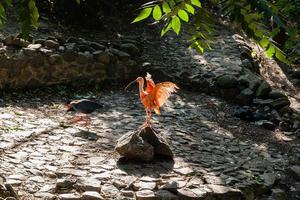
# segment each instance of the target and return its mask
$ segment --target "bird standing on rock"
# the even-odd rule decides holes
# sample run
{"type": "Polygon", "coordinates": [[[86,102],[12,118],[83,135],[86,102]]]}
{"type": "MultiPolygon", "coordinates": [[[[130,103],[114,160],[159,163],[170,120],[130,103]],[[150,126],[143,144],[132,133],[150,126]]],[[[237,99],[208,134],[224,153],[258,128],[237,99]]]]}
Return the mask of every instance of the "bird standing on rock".
{"type": "Polygon", "coordinates": [[[152,114],[152,110],[154,110],[156,114],[160,115],[160,107],[165,103],[172,93],[176,92],[176,89],[180,89],[179,88],[175,83],[169,82],[163,82],[156,84],[154,82],[151,77],[151,76],[148,72],[145,78],[146,80],[146,90],[144,90],[144,79],[141,77],[139,77],[135,80],[130,83],[126,86],[125,90],[136,81],[139,85],[139,91],[140,99],[145,108],[146,112],[146,121],[144,125],[145,127],[150,126],[150,123],[152,114]]]}
{"type": "Polygon", "coordinates": [[[89,119],[88,114],[90,114],[95,111],[95,110],[103,107],[103,105],[93,101],[85,99],[80,99],[82,100],[67,101],[67,112],[69,111],[73,111],[85,114],[85,117],[79,116],[78,116],[73,119],[73,123],[75,123],[81,121],[85,121],[85,125],[87,125],[90,121],[90,117],[89,119]]]}

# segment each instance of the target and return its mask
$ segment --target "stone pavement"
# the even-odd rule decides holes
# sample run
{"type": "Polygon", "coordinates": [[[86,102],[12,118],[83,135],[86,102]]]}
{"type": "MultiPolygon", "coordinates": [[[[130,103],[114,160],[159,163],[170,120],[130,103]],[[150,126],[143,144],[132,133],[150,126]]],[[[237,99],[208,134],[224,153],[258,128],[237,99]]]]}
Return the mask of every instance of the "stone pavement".
{"type": "MultiPolygon", "coordinates": [[[[65,113],[63,105],[65,97],[57,91],[51,92],[29,92],[24,95],[14,94],[5,96],[0,102],[0,174],[6,178],[6,183],[11,185],[23,199],[88,199],[179,199],[241,199],[241,195],[247,199],[251,199],[262,194],[270,194],[270,188],[284,176],[284,170],[288,166],[289,156],[274,145],[267,142],[252,141],[251,137],[242,139],[239,135],[255,133],[267,135],[271,133],[255,126],[231,117],[231,106],[220,100],[206,95],[182,90],[169,101],[163,108],[161,116],[154,116],[154,127],[166,136],[175,155],[175,162],[158,159],[150,163],[136,163],[120,159],[114,150],[116,140],[126,133],[137,129],[144,121],[144,112],[137,95],[137,87],[133,92],[115,91],[97,92],[94,97],[105,104],[104,108],[92,115],[92,124],[88,130],[80,125],[69,125],[68,121],[74,113],[65,113]],[[223,119],[231,119],[233,123],[227,130],[222,123],[223,119]]],[[[282,194],[284,190],[279,189],[272,191],[272,195],[282,194]]],[[[292,172],[299,176],[299,171],[296,166],[292,172]]]]}

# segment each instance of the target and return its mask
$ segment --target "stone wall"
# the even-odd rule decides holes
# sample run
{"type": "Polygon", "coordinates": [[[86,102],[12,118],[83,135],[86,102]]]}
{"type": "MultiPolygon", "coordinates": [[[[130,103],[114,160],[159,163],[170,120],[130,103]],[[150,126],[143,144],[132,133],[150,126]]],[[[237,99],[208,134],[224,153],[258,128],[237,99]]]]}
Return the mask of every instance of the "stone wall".
{"type": "Polygon", "coordinates": [[[30,43],[20,38],[11,36],[4,39],[0,44],[0,89],[10,88],[17,89],[17,88],[42,86],[62,83],[73,82],[80,84],[86,84],[103,81],[108,79],[114,81],[127,79],[130,73],[135,72],[137,68],[136,59],[140,54],[140,48],[137,41],[128,39],[126,40],[110,42],[111,41],[99,41],[95,42],[85,40],[81,38],[77,38],[71,37],[66,40],[59,38],[38,39],[30,43]]]}

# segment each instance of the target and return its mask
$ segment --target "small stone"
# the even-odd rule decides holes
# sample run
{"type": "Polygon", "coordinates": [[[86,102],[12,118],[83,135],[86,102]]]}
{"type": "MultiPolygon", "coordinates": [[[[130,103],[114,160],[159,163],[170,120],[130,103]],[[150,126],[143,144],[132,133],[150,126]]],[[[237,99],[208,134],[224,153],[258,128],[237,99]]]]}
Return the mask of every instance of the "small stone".
{"type": "Polygon", "coordinates": [[[101,193],[102,192],[104,196],[116,196],[119,192],[119,191],[114,185],[108,184],[104,184],[101,189],[101,193]]]}
{"type": "Polygon", "coordinates": [[[242,105],[249,105],[251,102],[253,98],[254,94],[254,93],[251,89],[247,88],[243,90],[242,90],[238,96],[236,98],[238,103],[242,105]]]}
{"type": "Polygon", "coordinates": [[[267,120],[259,120],[261,121],[256,121],[255,124],[265,129],[273,131],[275,130],[276,126],[274,123],[267,120]]]}
{"type": "Polygon", "coordinates": [[[85,200],[102,200],[104,199],[98,192],[94,191],[87,191],[82,194],[82,198],[80,199],[85,200]]]}
{"type": "Polygon", "coordinates": [[[57,179],[56,186],[58,188],[69,188],[75,184],[76,183],[76,179],[57,179]]]}
{"type": "Polygon", "coordinates": [[[198,200],[199,198],[197,194],[196,194],[191,190],[187,188],[181,188],[183,189],[179,189],[178,192],[178,199],[183,200],[198,200]]]}
{"type": "Polygon", "coordinates": [[[261,177],[264,181],[267,186],[270,187],[274,184],[276,179],[276,175],[273,173],[264,173],[261,177]]]}
{"type": "Polygon", "coordinates": [[[194,173],[194,172],[191,168],[187,167],[182,168],[174,169],[175,172],[182,175],[190,175],[194,173]]]}
{"type": "Polygon", "coordinates": [[[271,88],[269,84],[265,81],[263,81],[260,85],[256,91],[256,96],[260,98],[264,98],[268,96],[268,95],[271,90],[271,88]]]}
{"type": "Polygon", "coordinates": [[[280,97],[282,98],[278,98],[272,101],[270,104],[273,108],[278,109],[283,108],[281,107],[289,106],[290,104],[290,102],[288,98],[286,97],[280,97]]]}
{"type": "Polygon", "coordinates": [[[43,44],[44,46],[49,48],[58,49],[59,47],[59,43],[53,40],[46,40],[43,44]]]}
{"type": "Polygon", "coordinates": [[[240,199],[242,198],[242,194],[240,190],[231,188],[229,187],[217,185],[208,184],[210,185],[206,185],[208,189],[210,189],[212,192],[213,197],[217,197],[216,198],[221,200],[234,199],[240,199]]]}
{"type": "Polygon", "coordinates": [[[107,48],[105,46],[96,42],[90,42],[89,45],[96,50],[104,50],[107,48]]]}
{"type": "Polygon", "coordinates": [[[269,94],[269,98],[274,99],[283,98],[281,97],[286,97],[286,95],[285,94],[281,92],[276,90],[272,90],[269,94]]]}
{"type": "Polygon", "coordinates": [[[26,47],[28,48],[37,50],[35,49],[38,49],[42,47],[42,45],[40,44],[30,44],[26,47]]]}
{"type": "Polygon", "coordinates": [[[179,188],[178,183],[175,181],[171,181],[169,182],[168,182],[159,189],[162,189],[167,190],[173,193],[176,193],[178,188],[179,188]]]}
{"type": "Polygon", "coordinates": [[[159,199],[155,194],[153,191],[149,190],[143,190],[136,192],[136,200],[159,200],[159,199]]]}
{"type": "Polygon", "coordinates": [[[57,197],[55,195],[47,192],[37,192],[36,194],[35,192],[35,197],[37,197],[41,199],[49,200],[53,200],[57,197]]]}
{"type": "Polygon", "coordinates": [[[110,52],[114,55],[115,55],[121,59],[122,60],[127,60],[131,57],[130,56],[128,53],[118,50],[119,49],[110,48],[109,51],[110,52]]]}
{"type": "Polygon", "coordinates": [[[144,189],[148,190],[152,190],[156,187],[156,183],[154,182],[145,182],[139,181],[141,182],[137,182],[133,184],[133,188],[136,190],[146,190],[144,189]]]}
{"type": "Polygon", "coordinates": [[[289,173],[290,177],[294,178],[296,180],[300,180],[300,166],[296,165],[292,166],[289,168],[289,173]]]}
{"type": "Polygon", "coordinates": [[[139,55],[139,48],[133,44],[129,43],[124,43],[126,44],[121,44],[120,47],[120,49],[124,51],[125,52],[129,53],[131,55],[135,56],[139,55]]]}
{"type": "Polygon", "coordinates": [[[155,195],[161,200],[180,200],[176,195],[166,190],[160,190],[156,192],[155,195]]]}
{"type": "Polygon", "coordinates": [[[99,191],[100,193],[101,189],[101,181],[98,180],[94,178],[82,178],[77,181],[77,182],[74,186],[76,189],[86,191],[99,191]]]}
{"type": "Polygon", "coordinates": [[[68,193],[64,194],[59,194],[58,197],[60,200],[80,200],[81,198],[82,197],[78,194],[68,193]]]}
{"type": "Polygon", "coordinates": [[[134,192],[129,190],[121,190],[121,194],[126,197],[133,197],[134,196],[134,192]]]}
{"type": "Polygon", "coordinates": [[[237,86],[238,81],[236,77],[232,75],[225,75],[218,77],[217,82],[217,83],[220,88],[228,89],[226,88],[232,88],[237,86]]]}
{"type": "Polygon", "coordinates": [[[8,36],[8,37],[3,40],[5,41],[3,41],[5,45],[10,46],[23,47],[27,47],[29,44],[29,42],[21,38],[19,38],[12,36],[8,36]]]}
{"type": "Polygon", "coordinates": [[[288,122],[282,121],[279,123],[279,129],[283,131],[289,131],[291,128],[290,124],[286,123],[288,122]]]}
{"type": "Polygon", "coordinates": [[[272,192],[270,198],[272,200],[288,200],[288,197],[285,191],[281,189],[272,189],[271,192],[272,192]]]}

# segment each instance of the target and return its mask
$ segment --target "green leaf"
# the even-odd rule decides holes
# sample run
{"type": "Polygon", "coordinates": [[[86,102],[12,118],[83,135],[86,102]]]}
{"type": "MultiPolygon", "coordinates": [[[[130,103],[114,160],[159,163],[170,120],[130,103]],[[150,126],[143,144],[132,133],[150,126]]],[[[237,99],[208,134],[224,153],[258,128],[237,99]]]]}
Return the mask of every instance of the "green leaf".
{"type": "Polygon", "coordinates": [[[178,35],[180,31],[181,25],[180,19],[176,16],[174,16],[171,22],[172,26],[172,28],[177,35],[178,35]]]}
{"type": "Polygon", "coordinates": [[[163,12],[166,14],[171,12],[171,10],[168,3],[164,1],[162,5],[163,12]]]}
{"type": "Polygon", "coordinates": [[[153,16],[153,18],[157,21],[161,18],[162,14],[161,10],[159,5],[156,5],[153,10],[153,14],[152,12],[153,16]]]}
{"type": "Polygon", "coordinates": [[[29,12],[30,14],[31,24],[33,27],[37,29],[39,25],[38,23],[39,15],[38,8],[36,7],[35,0],[29,0],[28,5],[29,12]]]}
{"type": "Polygon", "coordinates": [[[266,53],[268,57],[272,57],[273,56],[275,52],[275,48],[273,44],[270,44],[268,49],[267,49],[266,53]]]}
{"type": "Polygon", "coordinates": [[[5,10],[1,3],[0,4],[0,19],[2,23],[2,20],[6,19],[5,18],[5,10]]]}
{"type": "Polygon", "coordinates": [[[198,0],[191,0],[191,4],[192,4],[200,8],[201,8],[201,2],[198,0]]]}
{"type": "Polygon", "coordinates": [[[161,37],[165,35],[165,33],[167,33],[172,27],[172,23],[167,23],[161,31],[161,37]]]}
{"type": "Polygon", "coordinates": [[[172,9],[176,4],[174,0],[170,0],[169,3],[169,4],[172,9]]]}
{"type": "Polygon", "coordinates": [[[134,19],[132,23],[135,23],[145,19],[150,16],[151,13],[153,8],[146,8],[142,10],[138,16],[134,19]]]}
{"type": "Polygon", "coordinates": [[[269,39],[265,37],[264,38],[263,37],[259,43],[263,48],[266,48],[269,44],[269,39]]]}
{"type": "Polygon", "coordinates": [[[77,4],[80,4],[80,0],[76,0],[77,4]]]}
{"type": "Polygon", "coordinates": [[[283,52],[278,48],[276,48],[275,55],[276,58],[283,62],[287,64],[291,64],[291,61],[287,59],[283,52]]]}
{"type": "Polygon", "coordinates": [[[189,21],[189,17],[186,11],[182,10],[179,10],[178,13],[178,15],[183,21],[188,22],[189,21]]]}
{"type": "Polygon", "coordinates": [[[185,7],[186,11],[192,14],[196,13],[195,12],[195,11],[194,7],[189,4],[185,4],[185,7]]]}

